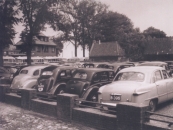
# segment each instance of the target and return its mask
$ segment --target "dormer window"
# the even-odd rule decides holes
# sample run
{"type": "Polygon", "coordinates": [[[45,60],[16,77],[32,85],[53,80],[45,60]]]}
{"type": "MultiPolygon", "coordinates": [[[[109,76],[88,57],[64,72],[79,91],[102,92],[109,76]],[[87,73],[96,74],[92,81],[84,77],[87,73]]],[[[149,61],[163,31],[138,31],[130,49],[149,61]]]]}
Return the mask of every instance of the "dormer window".
{"type": "Polygon", "coordinates": [[[43,41],[43,37],[40,37],[40,40],[43,41]]]}

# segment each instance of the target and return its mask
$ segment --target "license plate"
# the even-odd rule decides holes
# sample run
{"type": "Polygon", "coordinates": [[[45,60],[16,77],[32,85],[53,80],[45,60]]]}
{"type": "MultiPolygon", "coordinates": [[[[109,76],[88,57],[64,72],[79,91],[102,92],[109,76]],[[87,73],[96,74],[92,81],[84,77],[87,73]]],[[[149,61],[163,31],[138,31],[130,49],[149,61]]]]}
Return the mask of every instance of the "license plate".
{"type": "Polygon", "coordinates": [[[39,92],[43,91],[44,87],[44,85],[40,84],[42,85],[38,85],[38,90],[39,92]]]}
{"type": "Polygon", "coordinates": [[[117,101],[121,101],[121,95],[110,95],[110,100],[117,101]]]}

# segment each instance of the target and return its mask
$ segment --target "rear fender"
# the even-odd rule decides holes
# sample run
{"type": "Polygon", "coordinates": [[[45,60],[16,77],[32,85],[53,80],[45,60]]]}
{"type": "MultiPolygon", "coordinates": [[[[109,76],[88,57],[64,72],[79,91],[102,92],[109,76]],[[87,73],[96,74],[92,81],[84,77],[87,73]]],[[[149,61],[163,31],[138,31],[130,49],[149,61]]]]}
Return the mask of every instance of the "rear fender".
{"type": "Polygon", "coordinates": [[[23,88],[31,88],[37,84],[37,79],[29,79],[31,80],[26,80],[24,84],[23,83],[23,88]]]}
{"type": "Polygon", "coordinates": [[[84,99],[88,99],[87,98],[91,92],[96,90],[97,92],[99,88],[100,87],[94,86],[93,87],[88,89],[86,92],[87,93],[83,93],[85,94],[81,97],[84,99]]]}

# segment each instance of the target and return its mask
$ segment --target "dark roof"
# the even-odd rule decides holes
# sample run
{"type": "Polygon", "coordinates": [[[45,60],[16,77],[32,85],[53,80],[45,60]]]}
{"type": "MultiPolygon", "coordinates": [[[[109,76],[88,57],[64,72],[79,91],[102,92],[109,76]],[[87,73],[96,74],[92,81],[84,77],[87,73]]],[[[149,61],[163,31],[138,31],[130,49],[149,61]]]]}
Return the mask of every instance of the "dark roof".
{"type": "Polygon", "coordinates": [[[90,51],[90,57],[94,57],[105,56],[124,56],[125,54],[123,50],[117,42],[106,42],[102,43],[98,44],[100,43],[93,43],[90,51]]]}
{"type": "Polygon", "coordinates": [[[146,44],[146,47],[144,53],[146,55],[153,55],[168,54],[173,54],[173,38],[155,38],[148,40],[146,44]]]}
{"type": "MultiPolygon", "coordinates": [[[[57,45],[53,42],[54,41],[49,39],[48,41],[42,41],[35,36],[34,35],[34,39],[35,43],[33,44],[42,45],[48,45],[55,46],[57,45]]],[[[21,40],[20,41],[13,45],[16,45],[14,46],[18,45],[22,45],[23,43],[21,40]]]]}

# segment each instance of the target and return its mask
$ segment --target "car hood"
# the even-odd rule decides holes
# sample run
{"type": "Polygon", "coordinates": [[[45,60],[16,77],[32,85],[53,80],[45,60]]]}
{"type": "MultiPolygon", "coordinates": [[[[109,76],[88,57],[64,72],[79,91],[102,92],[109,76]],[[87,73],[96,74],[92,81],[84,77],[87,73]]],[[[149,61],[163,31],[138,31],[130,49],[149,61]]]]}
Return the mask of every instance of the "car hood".
{"type": "Polygon", "coordinates": [[[119,101],[127,101],[127,98],[130,102],[132,100],[132,96],[136,89],[142,86],[144,84],[141,82],[137,82],[129,81],[123,82],[125,81],[116,81],[118,82],[114,82],[110,84],[104,86],[99,89],[100,94],[101,92],[102,98],[102,99],[106,101],[110,100],[110,96],[113,95],[119,95],[121,96],[121,100],[119,101]]]}
{"type": "Polygon", "coordinates": [[[67,91],[69,93],[74,94],[78,94],[80,97],[82,95],[83,91],[84,88],[87,83],[88,82],[84,81],[79,80],[81,81],[77,80],[70,80],[67,84],[66,92],[67,91]]]}
{"type": "Polygon", "coordinates": [[[22,88],[23,84],[24,86],[25,81],[31,78],[31,76],[27,75],[21,75],[23,74],[16,76],[13,80],[11,86],[11,88],[22,88]]]}

